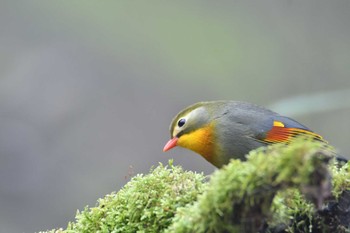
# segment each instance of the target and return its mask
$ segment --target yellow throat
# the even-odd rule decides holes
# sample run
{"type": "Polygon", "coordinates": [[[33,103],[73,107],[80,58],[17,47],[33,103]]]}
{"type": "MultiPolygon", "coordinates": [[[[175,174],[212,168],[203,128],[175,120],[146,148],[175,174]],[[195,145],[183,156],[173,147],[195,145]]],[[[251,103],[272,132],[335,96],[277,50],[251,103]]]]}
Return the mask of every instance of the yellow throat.
{"type": "Polygon", "coordinates": [[[208,161],[212,163],[214,163],[215,158],[214,157],[214,151],[215,147],[214,142],[214,137],[213,133],[212,126],[211,124],[205,126],[190,133],[182,135],[178,140],[177,145],[193,151],[201,155],[208,161]]]}

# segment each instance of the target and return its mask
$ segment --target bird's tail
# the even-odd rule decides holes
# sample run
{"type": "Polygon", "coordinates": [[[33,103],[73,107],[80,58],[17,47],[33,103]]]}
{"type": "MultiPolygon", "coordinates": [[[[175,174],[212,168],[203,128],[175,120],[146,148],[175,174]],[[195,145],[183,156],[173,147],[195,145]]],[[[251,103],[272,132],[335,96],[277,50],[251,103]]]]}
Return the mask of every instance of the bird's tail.
{"type": "Polygon", "coordinates": [[[350,160],[349,159],[342,155],[337,154],[336,153],[335,158],[337,161],[337,162],[342,163],[346,163],[350,160]]]}

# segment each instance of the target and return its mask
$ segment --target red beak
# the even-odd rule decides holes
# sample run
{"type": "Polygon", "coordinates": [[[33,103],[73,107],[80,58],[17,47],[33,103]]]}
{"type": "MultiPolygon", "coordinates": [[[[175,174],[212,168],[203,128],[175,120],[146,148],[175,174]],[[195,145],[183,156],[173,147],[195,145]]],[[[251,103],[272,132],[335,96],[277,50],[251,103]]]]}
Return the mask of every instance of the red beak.
{"type": "Polygon", "coordinates": [[[165,152],[171,149],[177,145],[178,138],[177,137],[173,137],[175,138],[170,139],[166,144],[163,149],[163,152],[165,152]]]}

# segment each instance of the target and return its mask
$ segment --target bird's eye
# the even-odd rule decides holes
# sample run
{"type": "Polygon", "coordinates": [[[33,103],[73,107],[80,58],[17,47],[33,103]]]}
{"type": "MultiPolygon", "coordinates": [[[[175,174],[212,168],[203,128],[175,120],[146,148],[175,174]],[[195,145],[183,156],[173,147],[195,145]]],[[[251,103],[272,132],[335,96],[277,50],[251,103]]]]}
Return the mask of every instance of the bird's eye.
{"type": "Polygon", "coordinates": [[[178,123],[178,127],[182,127],[186,122],[187,121],[183,118],[179,120],[178,123]]]}

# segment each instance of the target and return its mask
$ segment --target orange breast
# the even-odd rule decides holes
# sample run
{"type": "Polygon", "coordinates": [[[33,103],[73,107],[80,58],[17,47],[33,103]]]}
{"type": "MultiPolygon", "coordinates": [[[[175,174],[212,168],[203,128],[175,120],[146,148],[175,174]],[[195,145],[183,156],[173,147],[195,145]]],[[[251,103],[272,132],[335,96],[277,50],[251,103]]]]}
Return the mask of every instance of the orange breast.
{"type": "Polygon", "coordinates": [[[212,163],[214,158],[213,159],[214,153],[213,155],[214,149],[214,138],[213,131],[211,125],[207,125],[207,126],[201,128],[190,133],[182,135],[178,140],[177,145],[191,150],[201,155],[207,160],[212,163]]]}

